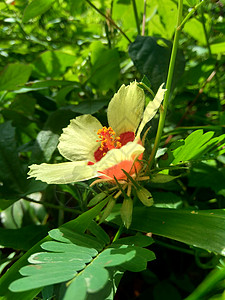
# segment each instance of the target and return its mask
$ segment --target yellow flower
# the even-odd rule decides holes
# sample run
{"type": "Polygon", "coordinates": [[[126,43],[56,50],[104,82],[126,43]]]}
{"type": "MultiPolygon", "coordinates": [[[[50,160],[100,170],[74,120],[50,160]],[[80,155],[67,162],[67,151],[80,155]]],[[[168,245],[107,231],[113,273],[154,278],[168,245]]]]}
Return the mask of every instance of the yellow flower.
{"type": "Polygon", "coordinates": [[[142,166],[139,161],[142,157],[145,149],[141,142],[140,135],[146,123],[152,119],[156,113],[163,99],[165,91],[161,85],[153,101],[151,100],[144,111],[145,99],[144,91],[140,88],[136,82],[132,82],[129,86],[122,85],[118,92],[114,96],[110,102],[108,108],[108,122],[110,127],[103,127],[99,121],[91,115],[83,115],[71,120],[70,124],[64,129],[62,134],[59,139],[58,149],[62,156],[69,160],[69,162],[54,164],[48,164],[44,163],[39,165],[34,164],[30,166],[29,178],[34,177],[49,184],[64,184],[87,180],[96,177],[110,181],[114,181],[114,176],[119,180],[125,179],[126,177],[122,169],[132,175],[140,170],[142,166]]]}

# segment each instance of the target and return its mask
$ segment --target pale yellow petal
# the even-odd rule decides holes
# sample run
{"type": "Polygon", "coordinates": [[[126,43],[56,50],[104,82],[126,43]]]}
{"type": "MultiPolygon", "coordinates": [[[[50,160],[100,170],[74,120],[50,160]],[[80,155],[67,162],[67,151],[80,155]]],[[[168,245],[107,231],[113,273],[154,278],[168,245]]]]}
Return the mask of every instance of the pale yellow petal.
{"type": "Polygon", "coordinates": [[[153,100],[154,101],[150,101],[145,110],[143,116],[143,118],[137,132],[136,139],[134,140],[139,140],[141,132],[146,124],[148,122],[154,117],[161,104],[161,103],[163,100],[166,89],[164,89],[161,87],[165,84],[162,84],[159,88],[155,97],[153,100]]]}
{"type": "Polygon", "coordinates": [[[145,148],[141,145],[134,142],[129,142],[124,146],[119,149],[113,149],[108,152],[100,161],[95,164],[95,167],[98,172],[103,171],[108,168],[112,167],[122,161],[127,160],[133,160],[139,156],[140,154],[144,152],[145,148]]]}
{"type": "Polygon", "coordinates": [[[64,162],[66,163],[52,164],[48,164],[44,163],[39,165],[34,164],[30,166],[30,170],[28,174],[29,178],[33,177],[49,184],[63,184],[76,182],[86,180],[92,178],[97,177],[97,173],[93,167],[94,166],[90,166],[85,162],[64,162]]]}
{"type": "Polygon", "coordinates": [[[108,108],[108,118],[109,126],[111,126],[116,133],[117,136],[125,132],[130,131],[135,132],[141,120],[143,112],[145,101],[145,95],[143,90],[139,86],[138,88],[137,82],[133,82],[128,86],[122,85],[118,92],[114,96],[110,102],[108,108]]]}
{"type": "Polygon", "coordinates": [[[94,153],[100,145],[100,143],[95,141],[98,140],[97,131],[103,127],[100,122],[94,117],[90,115],[83,115],[71,120],[70,124],[65,128],[64,127],[63,132],[59,139],[59,143],[58,147],[59,151],[63,156],[69,160],[74,161],[80,161],[84,160],[89,161],[94,161],[94,153]]]}

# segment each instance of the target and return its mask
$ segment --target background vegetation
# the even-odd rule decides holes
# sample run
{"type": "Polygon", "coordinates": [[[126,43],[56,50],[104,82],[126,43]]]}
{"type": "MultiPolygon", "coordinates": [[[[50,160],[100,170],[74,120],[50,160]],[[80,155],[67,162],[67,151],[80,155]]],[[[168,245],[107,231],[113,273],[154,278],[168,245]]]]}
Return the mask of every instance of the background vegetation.
{"type": "MultiPolygon", "coordinates": [[[[33,180],[27,180],[28,165],[35,163],[64,161],[57,151],[58,137],[71,119],[82,114],[93,114],[106,125],[106,108],[111,98],[121,85],[136,80],[145,82],[155,93],[161,83],[166,82],[173,40],[177,25],[178,4],[176,0],[85,0],[68,1],[56,0],[4,0],[0,5],[1,38],[0,43],[0,271],[0,299],[155,299],[224,299],[225,212],[224,129],[225,125],[224,98],[224,62],[225,44],[224,1],[207,1],[184,0],[182,23],[172,85],[165,127],[158,154],[158,164],[153,166],[154,174],[165,168],[164,176],[155,176],[144,186],[152,192],[155,207],[147,208],[136,203],[131,230],[123,230],[122,238],[112,243],[120,222],[118,215],[120,200],[105,223],[100,228],[94,220],[107,202],[103,201],[88,211],[88,202],[103,189],[102,185],[91,190],[88,182],[69,185],[49,185],[33,180]],[[74,278],[91,260],[87,257],[82,257],[83,267],[68,263],[69,255],[76,256],[83,250],[74,246],[86,248],[86,255],[93,257],[99,252],[98,260],[67,287],[66,282],[74,278]],[[44,250],[53,252],[43,252],[44,273],[31,273],[26,269],[27,259],[32,254],[29,263],[35,263],[35,253],[44,250]],[[100,279],[87,288],[83,282],[94,274],[100,279]],[[104,258],[115,258],[105,272],[104,258]],[[50,256],[55,252],[65,253],[59,258],[50,256]],[[153,240],[140,233],[153,233],[153,240]],[[135,243],[135,255],[131,257],[132,248],[135,243]],[[169,170],[171,161],[177,168],[169,170]],[[22,281],[14,281],[18,278],[29,279],[22,281]],[[207,274],[215,267],[214,273],[207,274]]],[[[154,141],[158,122],[157,118],[152,121],[147,140],[149,154],[154,141]]],[[[146,92],[148,102],[152,96],[146,92]]]]}

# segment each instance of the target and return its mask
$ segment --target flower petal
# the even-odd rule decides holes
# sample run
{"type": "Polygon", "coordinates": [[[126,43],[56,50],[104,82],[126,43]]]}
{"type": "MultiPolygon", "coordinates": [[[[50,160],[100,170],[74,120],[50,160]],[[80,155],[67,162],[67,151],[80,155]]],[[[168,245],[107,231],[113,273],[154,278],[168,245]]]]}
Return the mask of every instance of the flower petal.
{"type": "Polygon", "coordinates": [[[124,146],[119,149],[113,149],[108,152],[100,161],[95,164],[96,169],[99,173],[118,164],[123,161],[134,161],[136,157],[137,157],[142,153],[144,152],[145,148],[141,145],[133,142],[129,142],[124,146]]]}
{"type": "Polygon", "coordinates": [[[108,108],[108,118],[109,126],[111,126],[116,133],[117,136],[124,132],[129,132],[127,131],[135,132],[141,120],[143,112],[145,101],[145,95],[143,90],[137,86],[137,82],[133,82],[128,86],[122,85],[118,92],[114,96],[110,102],[108,108]]]}
{"type": "Polygon", "coordinates": [[[143,118],[139,127],[138,130],[135,140],[138,140],[143,129],[147,122],[149,122],[155,115],[160,105],[163,100],[166,89],[164,89],[161,87],[165,84],[163,83],[159,88],[155,97],[153,101],[150,101],[145,110],[143,116],[143,118]]]}
{"type": "Polygon", "coordinates": [[[29,178],[34,177],[38,180],[40,180],[49,184],[63,184],[81,181],[96,177],[99,176],[98,175],[94,167],[86,164],[88,163],[84,162],[68,162],[56,164],[48,164],[44,163],[39,165],[34,164],[30,166],[30,170],[28,174],[29,178]]]}
{"type": "Polygon", "coordinates": [[[100,122],[94,117],[90,115],[83,115],[71,120],[70,124],[65,128],[64,127],[63,132],[59,139],[59,143],[58,147],[59,151],[63,156],[69,160],[74,161],[80,161],[84,160],[91,161],[95,161],[94,157],[94,153],[100,145],[100,143],[95,141],[98,140],[97,131],[103,127],[100,122]]]}

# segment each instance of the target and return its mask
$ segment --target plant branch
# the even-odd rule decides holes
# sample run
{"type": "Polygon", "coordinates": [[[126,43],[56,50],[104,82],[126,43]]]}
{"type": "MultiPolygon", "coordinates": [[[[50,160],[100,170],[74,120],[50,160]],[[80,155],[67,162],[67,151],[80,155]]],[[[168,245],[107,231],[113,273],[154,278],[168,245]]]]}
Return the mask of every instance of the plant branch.
{"type": "Polygon", "coordinates": [[[136,24],[138,35],[140,35],[141,34],[140,29],[140,27],[139,22],[137,9],[136,2],[135,0],[132,0],[133,9],[135,18],[136,24]]]}
{"type": "Polygon", "coordinates": [[[129,42],[130,43],[132,42],[122,29],[108,16],[106,15],[102,12],[92,3],[88,0],[84,0],[93,8],[101,15],[106,19],[119,31],[120,31],[120,32],[129,42]]]}
{"type": "Polygon", "coordinates": [[[144,10],[143,14],[142,29],[142,36],[146,35],[145,34],[145,30],[146,20],[146,0],[144,0],[144,10]]]}
{"type": "Polygon", "coordinates": [[[153,165],[154,159],[159,146],[162,133],[165,122],[166,114],[168,105],[168,101],[169,101],[172,82],[174,69],[175,64],[179,38],[180,32],[180,26],[182,19],[183,4],[183,0],[179,0],[178,5],[178,6],[177,27],[175,33],[171,56],[168,73],[167,79],[166,86],[167,91],[166,91],[163,103],[163,108],[161,109],[158,127],[154,145],[149,159],[149,162],[148,166],[150,170],[152,166],[153,165]]]}
{"type": "Polygon", "coordinates": [[[186,22],[190,19],[197,9],[203,5],[205,1],[206,0],[202,0],[202,1],[193,7],[192,9],[183,20],[180,25],[179,25],[177,29],[178,29],[178,30],[182,28],[186,22]]]}
{"type": "Polygon", "coordinates": [[[37,201],[29,198],[25,196],[25,197],[21,198],[24,200],[38,204],[40,204],[46,207],[52,208],[54,209],[61,210],[74,213],[79,214],[83,213],[82,212],[82,211],[74,209],[68,208],[66,207],[53,204],[42,201],[37,201]]]}

